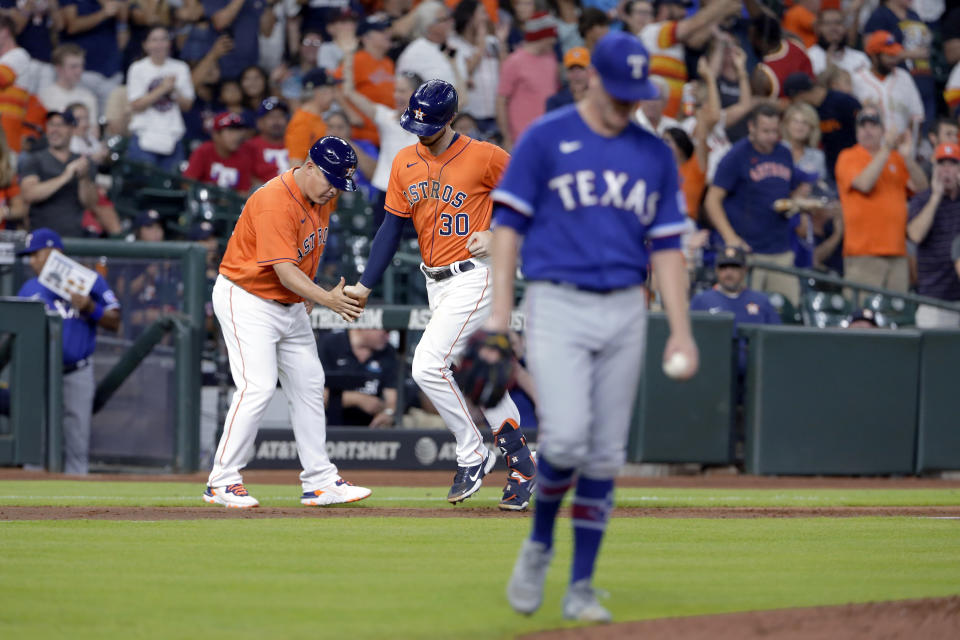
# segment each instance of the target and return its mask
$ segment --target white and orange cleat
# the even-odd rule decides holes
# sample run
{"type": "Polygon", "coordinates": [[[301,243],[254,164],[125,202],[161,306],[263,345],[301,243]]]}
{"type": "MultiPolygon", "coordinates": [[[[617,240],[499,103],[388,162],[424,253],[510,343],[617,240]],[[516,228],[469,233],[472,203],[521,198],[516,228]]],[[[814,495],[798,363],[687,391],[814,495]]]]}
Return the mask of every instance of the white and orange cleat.
{"type": "Polygon", "coordinates": [[[339,477],[335,482],[327,486],[312,491],[304,492],[301,498],[301,504],[308,506],[326,506],[356,502],[364,499],[371,495],[372,491],[370,489],[356,486],[339,477]]]}
{"type": "Polygon", "coordinates": [[[248,493],[243,484],[238,483],[222,487],[212,487],[208,486],[202,496],[204,501],[211,504],[219,504],[229,508],[254,508],[259,506],[259,502],[248,493]]]}

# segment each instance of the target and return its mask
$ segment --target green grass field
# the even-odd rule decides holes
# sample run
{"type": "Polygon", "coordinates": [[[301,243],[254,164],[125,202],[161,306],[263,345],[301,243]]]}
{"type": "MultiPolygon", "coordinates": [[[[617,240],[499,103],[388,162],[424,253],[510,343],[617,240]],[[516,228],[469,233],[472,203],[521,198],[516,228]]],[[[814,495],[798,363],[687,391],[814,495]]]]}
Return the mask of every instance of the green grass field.
{"type": "MultiPolygon", "coordinates": [[[[570,521],[562,519],[558,527],[557,558],[549,577],[544,608],[529,619],[511,613],[503,592],[519,543],[530,525],[525,516],[501,518],[300,518],[161,521],[0,521],[0,638],[468,638],[509,638],[521,633],[564,626],[559,607],[570,562],[570,521]]],[[[612,521],[595,583],[612,594],[607,602],[617,621],[686,615],[960,594],[960,521],[898,517],[892,518],[718,519],[619,518],[612,521]]],[[[626,489],[618,492],[618,504],[668,506],[721,505],[954,505],[960,502],[956,491],[686,490],[626,489]]],[[[199,505],[200,486],[183,483],[75,482],[0,482],[0,505],[199,505]]],[[[440,507],[441,489],[384,488],[351,509],[385,506],[440,507]]],[[[254,484],[250,489],[266,506],[294,506],[297,487],[254,484]]],[[[498,491],[490,488],[467,504],[494,507],[498,491]]]]}
{"type": "MultiPolygon", "coordinates": [[[[868,490],[832,489],[694,489],[655,488],[621,488],[616,491],[617,506],[634,507],[765,507],[892,506],[929,506],[960,505],[960,489],[868,490]]],[[[79,482],[67,481],[0,481],[0,505],[113,506],[200,506],[204,485],[196,483],[164,482],[79,482]]],[[[439,486],[434,488],[387,487],[376,488],[372,497],[350,508],[389,507],[441,508],[446,506],[447,487],[439,486]]],[[[291,507],[300,505],[298,485],[260,485],[253,483],[245,486],[264,506],[291,507]]],[[[500,488],[485,486],[464,504],[470,506],[495,506],[500,496],[500,488]]]]}

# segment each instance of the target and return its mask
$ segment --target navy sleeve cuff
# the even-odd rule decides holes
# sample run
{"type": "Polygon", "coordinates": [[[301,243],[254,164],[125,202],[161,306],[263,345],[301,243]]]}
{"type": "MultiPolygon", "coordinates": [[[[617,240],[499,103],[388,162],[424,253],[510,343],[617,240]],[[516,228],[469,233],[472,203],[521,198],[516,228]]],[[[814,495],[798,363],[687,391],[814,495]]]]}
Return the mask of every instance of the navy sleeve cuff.
{"type": "Polygon", "coordinates": [[[655,238],[651,240],[651,253],[654,252],[666,250],[679,250],[682,248],[681,235],[672,235],[659,238],[655,238]]]}
{"type": "Polygon", "coordinates": [[[494,209],[493,216],[496,225],[503,225],[512,228],[521,234],[525,234],[532,219],[509,206],[497,204],[494,209]]]}

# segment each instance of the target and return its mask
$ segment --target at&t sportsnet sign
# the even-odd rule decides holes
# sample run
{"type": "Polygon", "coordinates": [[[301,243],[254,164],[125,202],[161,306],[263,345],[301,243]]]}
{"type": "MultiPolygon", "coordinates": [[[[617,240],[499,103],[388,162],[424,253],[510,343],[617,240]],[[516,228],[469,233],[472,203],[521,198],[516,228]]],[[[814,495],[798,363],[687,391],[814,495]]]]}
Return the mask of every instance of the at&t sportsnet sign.
{"type": "MultiPolygon", "coordinates": [[[[342,469],[450,470],[456,461],[456,444],[452,434],[446,431],[428,430],[373,430],[365,428],[344,428],[327,429],[327,452],[332,462],[342,469]]],[[[254,456],[246,468],[259,469],[300,469],[300,464],[292,430],[263,429],[259,431],[254,447],[254,456]]]]}

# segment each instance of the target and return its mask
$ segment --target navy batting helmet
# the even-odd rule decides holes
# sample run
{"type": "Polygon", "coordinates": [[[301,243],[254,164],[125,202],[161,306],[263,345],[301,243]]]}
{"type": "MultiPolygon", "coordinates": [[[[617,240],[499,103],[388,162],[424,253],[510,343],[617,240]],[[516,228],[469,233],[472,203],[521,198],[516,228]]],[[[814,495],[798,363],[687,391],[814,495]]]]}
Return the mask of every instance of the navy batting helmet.
{"type": "Polygon", "coordinates": [[[309,152],[309,159],[322,171],[329,182],[336,188],[342,191],[356,191],[357,187],[353,178],[357,164],[357,157],[351,146],[341,138],[334,136],[325,136],[314,143],[309,152]]]}
{"type": "Polygon", "coordinates": [[[424,83],[412,94],[408,106],[400,117],[400,124],[402,128],[419,136],[431,136],[440,131],[453,117],[456,113],[458,108],[458,95],[454,86],[444,80],[434,79],[424,83]]]}

